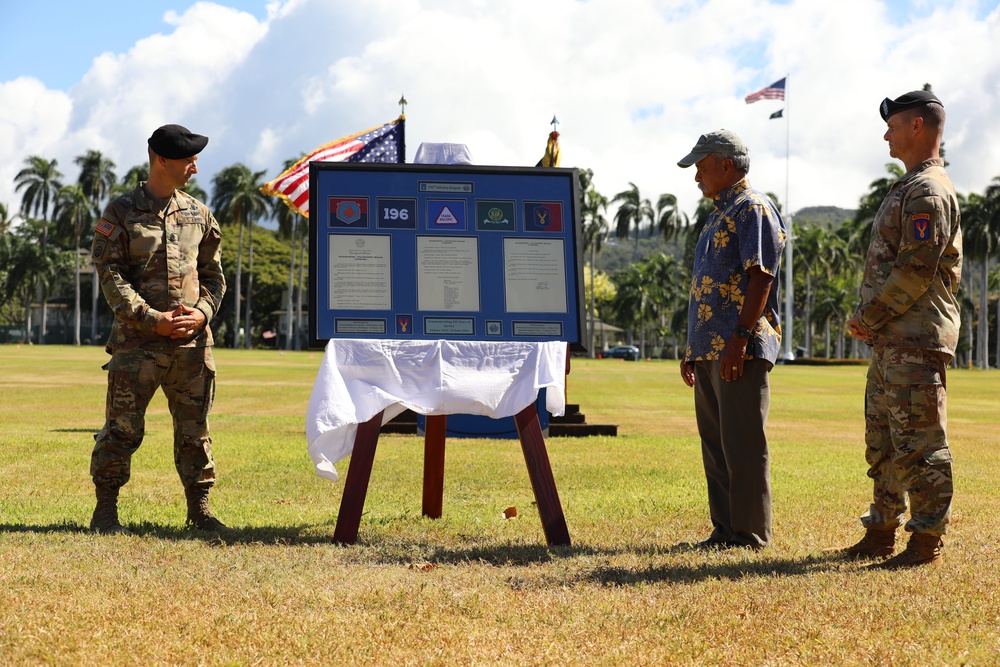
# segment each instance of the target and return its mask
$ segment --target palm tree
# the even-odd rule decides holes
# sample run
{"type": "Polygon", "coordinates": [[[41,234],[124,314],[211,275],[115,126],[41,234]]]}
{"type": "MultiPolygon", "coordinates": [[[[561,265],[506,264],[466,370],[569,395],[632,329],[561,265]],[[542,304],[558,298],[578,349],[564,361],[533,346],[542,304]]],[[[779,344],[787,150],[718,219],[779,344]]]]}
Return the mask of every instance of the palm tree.
{"type": "MultiPolygon", "coordinates": [[[[272,214],[278,224],[278,237],[289,241],[292,249],[290,262],[286,304],[287,319],[285,349],[291,350],[293,346],[298,349],[299,336],[295,331],[301,319],[301,312],[294,312],[295,275],[297,256],[301,248],[301,262],[305,263],[305,241],[308,235],[308,218],[296,212],[282,199],[276,197],[272,200],[272,214]]],[[[283,167],[282,174],[300,161],[301,157],[286,160],[283,167]]],[[[301,308],[301,298],[298,304],[301,308]]]]}
{"type": "Polygon", "coordinates": [[[113,187],[112,196],[127,193],[138,187],[140,183],[147,181],[149,178],[150,165],[147,161],[142,164],[132,166],[121,179],[121,181],[113,187]]]}
{"type": "Polygon", "coordinates": [[[14,218],[18,215],[10,216],[7,205],[1,202],[0,203],[0,235],[8,233],[12,226],[14,218]]]}
{"type": "Polygon", "coordinates": [[[30,343],[31,327],[32,290],[36,298],[45,303],[51,290],[63,275],[67,275],[70,270],[64,254],[50,244],[42,251],[41,240],[48,225],[47,221],[26,217],[13,234],[22,239],[15,260],[16,266],[10,269],[11,275],[14,282],[12,293],[17,292],[17,298],[24,307],[24,318],[25,326],[23,342],[30,343]]]}
{"type": "Polygon", "coordinates": [[[692,224],[686,228],[686,237],[684,247],[684,262],[686,266],[693,267],[695,251],[699,239],[710,216],[715,210],[714,201],[707,198],[701,198],[696,209],[692,224]]]}
{"type": "Polygon", "coordinates": [[[265,171],[253,172],[245,165],[237,163],[223,169],[213,179],[214,192],[213,207],[220,218],[239,224],[239,232],[234,307],[235,311],[234,324],[234,350],[240,347],[240,314],[243,238],[245,225],[249,230],[247,303],[245,331],[247,350],[251,345],[250,319],[252,296],[253,261],[253,228],[255,221],[265,216],[269,210],[268,199],[260,190],[265,171]]]}
{"type": "Polygon", "coordinates": [[[679,209],[676,195],[665,193],[660,195],[656,207],[656,224],[657,228],[663,236],[664,241],[670,241],[673,237],[678,237],[688,224],[688,216],[679,209]]]}
{"type": "Polygon", "coordinates": [[[836,354],[837,358],[844,358],[844,344],[846,332],[845,326],[855,303],[853,283],[841,277],[834,277],[819,286],[812,315],[815,321],[824,324],[825,354],[827,359],[831,358],[833,351],[831,331],[831,325],[836,324],[837,328],[836,354]]]}
{"type": "Polygon", "coordinates": [[[658,341],[663,347],[664,337],[669,333],[673,333],[673,343],[676,358],[677,348],[676,331],[673,327],[677,310],[686,310],[686,298],[689,292],[685,281],[678,281],[678,276],[683,274],[674,257],[661,252],[648,258],[644,264],[644,274],[648,282],[646,289],[647,299],[656,328],[658,341]]]}
{"type": "MultiPolygon", "coordinates": [[[[76,157],[75,162],[81,169],[78,179],[78,183],[82,191],[92,204],[94,216],[100,217],[104,204],[116,194],[117,184],[117,178],[114,172],[116,166],[114,162],[106,158],[99,151],[89,150],[84,155],[76,157]]],[[[91,341],[97,341],[98,286],[99,282],[96,266],[94,266],[92,277],[91,304],[91,341]]],[[[82,234],[75,241],[80,245],[82,234]]],[[[148,164],[145,172],[148,179],[148,164]]]]}
{"type": "Polygon", "coordinates": [[[896,163],[886,163],[885,168],[888,176],[872,181],[869,186],[869,192],[862,196],[854,217],[850,222],[846,224],[842,235],[848,242],[851,253],[864,257],[867,253],[871,237],[872,225],[879,209],[894,184],[904,176],[904,170],[896,163]]]}
{"type": "Polygon", "coordinates": [[[593,171],[589,169],[580,170],[581,212],[581,218],[583,229],[583,252],[590,255],[589,268],[591,289],[589,293],[588,314],[588,349],[590,358],[595,358],[595,301],[594,286],[596,258],[596,254],[600,252],[603,240],[607,233],[608,224],[604,214],[607,208],[608,202],[607,198],[595,189],[592,182],[593,171]]]}
{"type": "Polygon", "coordinates": [[[182,190],[197,200],[207,203],[208,201],[208,194],[200,186],[196,178],[191,178],[182,190]]]}
{"type": "Polygon", "coordinates": [[[803,342],[808,358],[813,356],[812,332],[813,316],[812,312],[815,304],[815,296],[812,288],[814,275],[821,271],[831,271],[843,264],[848,250],[840,238],[825,227],[818,225],[800,226],[793,221],[794,237],[797,251],[793,259],[796,266],[795,274],[804,277],[805,285],[804,316],[804,335],[803,342]]]}
{"type": "Polygon", "coordinates": [[[12,302],[14,295],[23,296],[29,305],[26,310],[30,310],[31,289],[35,282],[35,271],[38,264],[39,247],[36,241],[25,235],[25,231],[30,229],[31,225],[27,223],[14,232],[0,234],[0,309],[12,302]]]}
{"type": "Polygon", "coordinates": [[[985,369],[989,367],[989,343],[988,310],[990,260],[1000,247],[1000,177],[995,177],[983,196],[971,193],[962,207],[962,226],[964,250],[967,257],[979,264],[980,272],[978,321],[975,350],[975,358],[979,367],[985,369]]]}
{"type": "Polygon", "coordinates": [[[79,346],[81,342],[80,330],[81,322],[80,255],[81,239],[85,231],[92,228],[94,223],[93,202],[84,190],[83,185],[68,185],[60,189],[55,208],[55,221],[59,235],[72,239],[74,262],[74,337],[73,344],[79,346]]]}
{"type": "MultiPolygon", "coordinates": [[[[63,175],[57,168],[57,160],[48,160],[39,156],[29,156],[25,161],[26,167],[15,176],[15,192],[23,190],[21,212],[25,216],[31,214],[42,221],[40,244],[42,258],[46,256],[48,231],[48,217],[50,206],[55,200],[61,185],[59,180],[63,175]]],[[[39,333],[39,344],[44,344],[47,324],[47,299],[43,298],[41,281],[39,283],[36,292],[41,303],[41,321],[39,333]]],[[[29,302],[28,309],[29,316],[26,325],[29,337],[31,327],[29,302]]]]}
{"type": "MultiPolygon", "coordinates": [[[[613,277],[613,282],[616,288],[616,293],[610,307],[615,323],[628,330],[627,343],[632,345],[634,331],[638,328],[641,333],[645,316],[647,279],[643,272],[641,264],[633,264],[627,268],[616,272],[613,277]]],[[[641,353],[645,355],[645,350],[640,346],[641,353]]]]}
{"type": "Polygon", "coordinates": [[[627,238],[633,225],[635,229],[635,244],[633,256],[633,262],[638,256],[638,245],[641,229],[644,222],[653,223],[654,213],[650,201],[641,197],[637,186],[630,182],[629,189],[619,193],[612,198],[612,203],[619,203],[619,207],[616,212],[614,218],[616,225],[615,233],[617,238],[627,238]]]}
{"type": "Polygon", "coordinates": [[[117,180],[114,170],[116,166],[114,162],[106,158],[99,151],[89,150],[83,155],[75,158],[75,162],[81,169],[78,179],[78,184],[81,190],[91,203],[95,214],[99,215],[102,208],[102,203],[109,198],[117,180]]]}

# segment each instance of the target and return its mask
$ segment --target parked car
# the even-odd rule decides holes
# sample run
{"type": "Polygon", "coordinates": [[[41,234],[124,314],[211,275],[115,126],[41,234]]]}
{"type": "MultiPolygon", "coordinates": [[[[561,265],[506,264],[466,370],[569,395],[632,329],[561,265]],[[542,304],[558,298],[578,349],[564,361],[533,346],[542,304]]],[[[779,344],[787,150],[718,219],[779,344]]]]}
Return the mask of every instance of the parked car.
{"type": "Polygon", "coordinates": [[[602,354],[604,358],[620,358],[630,362],[639,359],[640,351],[638,347],[630,345],[612,347],[602,354]]]}

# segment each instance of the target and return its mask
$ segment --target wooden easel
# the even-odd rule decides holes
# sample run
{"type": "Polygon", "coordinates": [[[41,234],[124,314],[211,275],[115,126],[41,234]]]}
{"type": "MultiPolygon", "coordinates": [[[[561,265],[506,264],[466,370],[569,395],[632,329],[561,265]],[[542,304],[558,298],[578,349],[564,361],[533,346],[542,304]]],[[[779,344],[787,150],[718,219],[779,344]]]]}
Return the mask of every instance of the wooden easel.
{"type": "MultiPolygon", "coordinates": [[[[533,403],[515,415],[515,422],[548,546],[569,546],[571,542],[551,468],[535,404],[533,403]]],[[[334,543],[352,544],[356,542],[383,416],[382,411],[358,427],[334,535],[334,543]]],[[[425,427],[425,455],[422,512],[425,517],[438,518],[442,516],[445,447],[447,415],[427,416],[425,427]]]]}

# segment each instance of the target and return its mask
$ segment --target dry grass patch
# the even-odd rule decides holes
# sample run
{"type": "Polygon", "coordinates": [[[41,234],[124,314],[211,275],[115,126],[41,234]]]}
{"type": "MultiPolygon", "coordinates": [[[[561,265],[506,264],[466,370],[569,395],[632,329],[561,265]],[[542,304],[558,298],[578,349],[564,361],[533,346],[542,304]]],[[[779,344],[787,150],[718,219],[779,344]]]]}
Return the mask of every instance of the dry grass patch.
{"type": "Polygon", "coordinates": [[[547,549],[517,442],[456,439],[448,443],[443,519],[435,521],[420,517],[422,442],[416,437],[385,435],[380,442],[358,545],[344,548],[330,543],[343,486],[318,479],[305,452],[303,417],[319,354],[218,351],[220,378],[213,428],[220,480],[212,501],[220,517],[240,530],[224,541],[184,528],[182,492],[172,465],[170,420],[160,396],[151,408],[147,439],[136,457],[133,480],[122,492],[122,516],[136,536],[105,538],[83,531],[93,505],[87,470],[93,433],[102,425],[105,353],[95,348],[21,348],[0,346],[0,604],[0,665],[254,665],[258,664],[477,665],[989,665],[1000,655],[1000,551],[992,532],[999,516],[995,493],[1000,476],[996,408],[1000,403],[1000,374],[959,370],[950,375],[950,423],[958,493],[944,567],[896,573],[876,572],[824,557],[822,547],[853,541],[870,491],[864,472],[861,405],[865,371],[857,367],[779,367],[774,370],[771,422],[776,544],[763,552],[694,553],[675,546],[707,535],[707,511],[690,392],[680,381],[675,362],[574,361],[569,394],[592,422],[619,423],[621,437],[549,438],[549,452],[574,546],[547,549]],[[500,512],[513,504],[519,517],[505,521],[500,512]]]}

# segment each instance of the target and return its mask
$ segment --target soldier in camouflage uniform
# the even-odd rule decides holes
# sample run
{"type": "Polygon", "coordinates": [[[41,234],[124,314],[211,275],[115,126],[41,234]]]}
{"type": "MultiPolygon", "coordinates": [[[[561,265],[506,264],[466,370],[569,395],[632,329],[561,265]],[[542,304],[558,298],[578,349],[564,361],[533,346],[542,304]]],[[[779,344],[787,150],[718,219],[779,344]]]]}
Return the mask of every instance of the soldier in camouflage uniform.
{"type": "Polygon", "coordinates": [[[208,493],[216,478],[208,422],[215,391],[215,366],[212,353],[213,337],[208,322],[218,312],[226,287],[220,260],[221,233],[217,222],[206,206],[180,190],[197,170],[196,157],[209,140],[175,124],[158,128],[149,139],[150,179],[109,204],[96,226],[92,254],[104,295],[116,317],[106,349],[109,353],[106,423],[95,439],[90,470],[96,489],[97,503],[90,529],[103,533],[128,533],[117,517],[118,490],[130,479],[130,458],[143,441],[145,409],[157,388],[162,387],[173,419],[175,466],[186,491],[189,522],[198,528],[217,531],[225,527],[208,508],[208,493]]]}
{"type": "Polygon", "coordinates": [[[908,171],[891,189],[874,220],[862,285],[862,304],[848,324],[851,334],[872,345],[873,353],[867,379],[865,409],[868,474],[874,481],[873,503],[862,521],[867,533],[858,544],[837,551],[848,557],[884,558],[894,553],[896,529],[904,523],[908,499],[911,516],[904,529],[912,534],[905,550],[876,567],[891,569],[941,563],[942,537],[949,521],[953,493],[952,460],[946,437],[946,369],[954,355],[959,333],[959,306],[957,296],[961,276],[962,248],[959,205],[939,151],[945,116],[943,105],[931,91],[916,91],[882,103],[880,112],[888,127],[883,139],[888,142],[891,156],[902,160],[908,171]]]}

